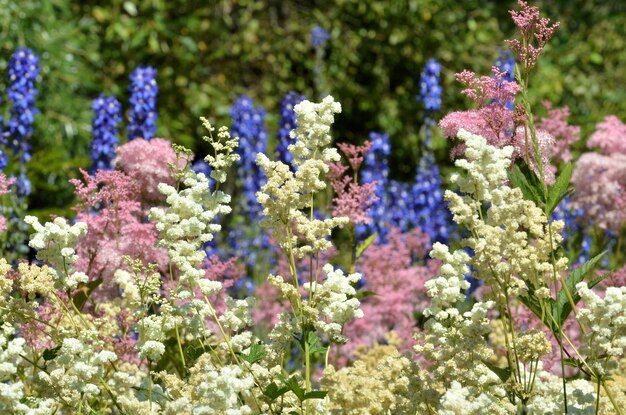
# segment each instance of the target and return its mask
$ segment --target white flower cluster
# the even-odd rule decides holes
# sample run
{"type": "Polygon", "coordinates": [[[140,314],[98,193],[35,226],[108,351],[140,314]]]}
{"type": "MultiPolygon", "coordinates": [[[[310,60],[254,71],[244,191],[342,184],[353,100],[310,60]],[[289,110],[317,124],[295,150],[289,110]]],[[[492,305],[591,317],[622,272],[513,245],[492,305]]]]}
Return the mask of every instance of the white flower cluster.
{"type": "MultiPolygon", "coordinates": [[[[562,221],[549,222],[543,211],[531,201],[525,199],[520,189],[510,187],[506,185],[507,171],[510,165],[511,147],[501,149],[488,145],[483,137],[459,130],[459,138],[466,143],[466,159],[457,160],[455,164],[466,171],[466,175],[455,175],[452,180],[459,185],[462,195],[446,190],[445,197],[450,203],[450,208],[455,222],[466,227],[471,233],[464,243],[475,252],[470,262],[476,270],[475,276],[484,280],[486,286],[491,287],[497,300],[505,294],[496,287],[506,287],[510,295],[524,295],[528,285],[539,290],[547,285],[554,277],[551,259],[552,247],[557,247],[561,239],[562,221]]],[[[556,264],[556,273],[561,272],[567,269],[567,258],[560,258],[556,264]]]]}
{"type": "MultiPolygon", "coordinates": [[[[563,413],[564,406],[563,397],[563,388],[562,379],[559,377],[541,370],[537,375],[533,395],[527,404],[525,408],[528,414],[547,415],[558,414],[563,413]]],[[[582,415],[596,415],[596,392],[593,384],[584,379],[574,379],[567,382],[567,413],[582,415]]],[[[598,413],[615,413],[609,410],[611,404],[607,402],[602,402],[600,406],[602,410],[598,413]]]]}
{"type": "Polygon", "coordinates": [[[211,144],[215,152],[215,156],[207,155],[204,160],[212,167],[211,177],[219,183],[224,183],[226,180],[226,171],[232,164],[240,159],[239,155],[234,152],[238,145],[237,139],[231,139],[230,134],[225,126],[219,128],[217,141],[212,138],[212,133],[215,129],[206,118],[201,117],[204,126],[209,132],[210,136],[204,136],[203,139],[211,144]]]}
{"type": "Polygon", "coordinates": [[[592,363],[601,376],[605,374],[609,367],[615,363],[615,358],[623,356],[626,345],[626,287],[607,287],[604,298],[601,298],[589,288],[584,281],[576,285],[577,291],[585,305],[577,314],[579,321],[591,330],[582,336],[585,344],[580,351],[594,357],[592,363]],[[595,361],[601,355],[606,355],[606,359],[595,361]]]}
{"type": "Polygon", "coordinates": [[[293,164],[297,166],[303,165],[308,161],[316,158],[326,162],[331,161],[339,161],[340,158],[336,148],[327,148],[330,144],[332,140],[330,133],[330,128],[334,121],[334,114],[342,112],[340,103],[336,102],[333,97],[329,95],[324,98],[321,103],[318,104],[305,100],[294,106],[294,110],[297,120],[295,129],[290,132],[290,137],[296,139],[296,142],[288,147],[289,152],[293,155],[294,159],[293,164]]]}
{"type": "Polygon", "coordinates": [[[164,353],[165,351],[165,345],[160,342],[152,340],[147,340],[139,349],[139,356],[143,359],[147,359],[154,362],[158,362],[164,353]]]}
{"type": "Polygon", "coordinates": [[[474,303],[472,310],[462,314],[455,308],[450,308],[438,313],[437,317],[427,320],[424,333],[415,336],[419,343],[413,348],[417,353],[422,355],[432,363],[430,371],[434,379],[447,387],[455,380],[459,382],[464,386],[479,385],[485,387],[501,382],[482,362],[487,361],[493,356],[493,351],[488,345],[486,339],[491,330],[488,313],[495,303],[491,301],[474,303]]]}
{"type": "Polygon", "coordinates": [[[161,236],[159,244],[167,248],[172,263],[177,266],[180,271],[180,282],[189,282],[192,286],[196,286],[198,280],[204,276],[204,271],[197,268],[206,256],[204,251],[200,249],[205,242],[212,240],[213,234],[220,231],[221,226],[212,222],[218,214],[226,214],[230,212],[230,207],[226,204],[230,202],[230,196],[220,192],[214,195],[210,192],[208,178],[202,173],[196,173],[189,169],[185,171],[182,182],[184,189],[177,191],[175,187],[162,183],[158,187],[159,191],[166,196],[167,209],[155,208],[150,209],[149,218],[155,225],[161,236]]]}
{"type": "Polygon", "coordinates": [[[8,325],[4,325],[2,331],[0,331],[0,381],[3,381],[17,373],[19,365],[22,360],[21,355],[26,355],[26,351],[24,349],[25,341],[23,338],[19,337],[9,340],[14,330],[8,325]]]}
{"type": "Polygon", "coordinates": [[[456,166],[465,170],[467,175],[463,176],[456,174],[451,177],[451,181],[458,184],[461,192],[475,195],[476,199],[488,202],[492,200],[491,191],[501,186],[503,182],[507,179],[507,171],[511,162],[511,156],[514,150],[513,146],[506,146],[501,149],[493,146],[488,145],[486,139],[480,136],[472,134],[461,128],[458,133],[458,138],[466,143],[465,155],[465,159],[458,159],[455,163],[456,166]]]}
{"type": "Polygon", "coordinates": [[[201,356],[196,363],[190,370],[190,375],[186,386],[181,390],[176,391],[178,395],[182,395],[175,400],[166,403],[165,413],[192,413],[196,415],[250,415],[255,412],[245,402],[249,398],[251,390],[254,386],[254,381],[251,375],[247,375],[239,366],[227,365],[216,367],[211,361],[208,353],[201,356]],[[175,407],[177,412],[172,411],[175,407]]]}
{"type": "MultiPolygon", "coordinates": [[[[183,173],[182,180],[183,190],[178,190],[172,186],[162,183],[158,187],[159,191],[166,196],[167,209],[151,208],[149,217],[154,223],[161,236],[160,245],[166,247],[172,263],[177,266],[180,271],[180,282],[187,282],[193,287],[198,286],[198,280],[204,276],[204,271],[197,268],[206,256],[204,251],[200,249],[204,243],[213,239],[213,234],[221,231],[221,225],[213,223],[218,214],[230,214],[230,196],[219,190],[211,192],[208,179],[203,173],[196,173],[187,167],[183,173]]],[[[239,157],[232,153],[237,146],[237,139],[231,139],[228,132],[225,128],[221,128],[218,134],[218,140],[213,140],[212,136],[204,137],[214,148],[217,155],[204,158],[214,168],[212,176],[220,183],[226,180],[226,169],[239,157]]],[[[211,132],[215,129],[204,119],[205,126],[211,132]]]]}
{"type": "Polygon", "coordinates": [[[440,275],[433,278],[425,283],[425,287],[428,295],[432,300],[431,305],[423,312],[427,316],[434,315],[445,319],[445,315],[438,315],[450,308],[454,308],[457,302],[465,300],[465,291],[471,286],[465,279],[465,275],[469,274],[469,268],[467,264],[471,258],[464,251],[460,250],[450,253],[447,246],[438,242],[435,242],[430,253],[431,258],[442,261],[442,265],[440,269],[440,275]]]}
{"type": "Polygon", "coordinates": [[[303,210],[311,208],[314,195],[327,187],[323,176],[328,173],[328,163],[339,161],[340,157],[335,148],[328,147],[331,141],[330,127],[334,119],[334,114],[341,112],[341,106],[329,95],[318,105],[305,100],[294,107],[298,128],[291,132],[291,136],[298,140],[288,148],[293,156],[292,164],[298,168],[295,174],[289,166],[279,161],[275,162],[271,161],[262,153],[257,154],[256,162],[263,170],[268,180],[257,194],[257,199],[263,208],[263,214],[267,217],[263,224],[273,228],[273,236],[284,250],[291,250],[299,257],[312,253],[317,253],[329,249],[332,245],[327,239],[335,227],[342,226],[348,222],[348,218],[343,217],[320,220],[309,217],[303,210]],[[304,245],[297,248],[298,238],[290,232],[291,226],[295,226],[296,233],[301,235],[304,245]]]}
{"type": "Polygon", "coordinates": [[[36,217],[32,216],[25,216],[24,222],[32,226],[35,231],[30,237],[29,246],[37,251],[37,259],[44,261],[56,266],[58,288],[66,291],[75,289],[79,283],[86,283],[88,279],[87,275],[81,272],[72,272],[73,268],[69,266],[78,260],[75,250],[79,238],[83,236],[87,233],[87,224],[83,222],[78,222],[73,225],[69,225],[65,219],[60,217],[55,218],[53,222],[46,222],[45,225],[41,225],[36,217]]]}
{"type": "Polygon", "coordinates": [[[65,338],[56,357],[48,362],[48,372],[39,372],[39,377],[43,384],[47,386],[60,401],[69,406],[77,406],[83,399],[96,397],[101,394],[100,386],[100,380],[107,370],[105,366],[109,363],[117,360],[116,353],[106,350],[95,352],[91,346],[76,338],[65,338]]]}
{"type": "Polygon", "coordinates": [[[324,316],[328,318],[328,322],[319,320],[316,324],[322,331],[328,335],[330,340],[337,343],[344,343],[348,340],[341,333],[344,325],[353,319],[362,318],[364,314],[360,308],[360,301],[355,297],[356,293],[354,286],[361,278],[361,274],[357,273],[353,273],[346,276],[341,269],[334,269],[331,264],[326,264],[323,269],[327,276],[323,284],[312,283],[306,283],[302,285],[305,290],[314,290],[314,297],[312,303],[324,316]]]}
{"type": "Polygon", "coordinates": [[[441,398],[440,403],[440,407],[436,414],[441,415],[467,415],[482,414],[505,415],[516,413],[515,408],[507,400],[505,395],[497,396],[488,393],[472,390],[476,388],[466,387],[462,386],[459,382],[453,381],[450,387],[441,398]]]}

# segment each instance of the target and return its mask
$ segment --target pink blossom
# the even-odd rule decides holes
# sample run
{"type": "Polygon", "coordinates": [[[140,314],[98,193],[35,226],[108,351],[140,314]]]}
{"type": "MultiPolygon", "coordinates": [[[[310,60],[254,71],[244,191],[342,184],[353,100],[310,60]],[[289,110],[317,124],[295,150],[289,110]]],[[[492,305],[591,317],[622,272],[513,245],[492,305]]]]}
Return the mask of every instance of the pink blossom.
{"type": "Polygon", "coordinates": [[[579,159],[573,172],[571,181],[575,190],[572,196],[572,208],[577,209],[582,209],[587,220],[603,229],[619,232],[626,219],[626,154],[615,153],[608,156],[595,153],[585,153],[579,159]]]}
{"type": "Polygon", "coordinates": [[[154,201],[158,201],[164,199],[157,187],[159,183],[165,183],[171,185],[175,183],[172,173],[168,163],[172,163],[178,168],[182,168],[185,164],[187,160],[180,158],[178,160],[170,142],[164,139],[157,138],[150,140],[146,140],[137,138],[117,148],[116,167],[127,173],[135,174],[137,179],[143,200],[154,201]]]}
{"type": "Polygon", "coordinates": [[[545,131],[554,137],[554,144],[549,148],[550,158],[560,160],[567,162],[571,161],[572,157],[570,149],[573,144],[579,140],[580,136],[580,127],[568,124],[566,120],[570,115],[569,107],[557,108],[553,108],[549,101],[544,101],[543,104],[548,111],[548,115],[537,122],[537,128],[545,131]]]}
{"type": "Polygon", "coordinates": [[[505,41],[518,56],[519,61],[529,70],[536,65],[538,58],[546,44],[552,37],[556,29],[561,25],[557,22],[550,26],[550,20],[546,18],[541,18],[539,8],[535,6],[529,6],[524,0],[517,0],[522,10],[518,11],[510,11],[511,16],[521,35],[521,39],[515,39],[505,41]]]}
{"type": "MultiPolygon", "coordinates": [[[[514,148],[514,152],[512,156],[512,160],[521,159],[525,160],[527,165],[532,169],[535,174],[539,177],[539,171],[531,136],[529,131],[520,126],[516,130],[511,142],[511,144],[514,148]]],[[[556,168],[550,165],[549,155],[550,155],[554,146],[554,138],[547,131],[537,129],[536,132],[539,149],[545,182],[548,185],[554,184],[556,168]]]]}
{"type": "Polygon", "coordinates": [[[513,132],[514,121],[513,112],[506,107],[506,102],[513,102],[520,86],[515,82],[504,80],[505,74],[496,67],[492,67],[492,77],[486,76],[477,77],[475,73],[465,70],[457,74],[457,80],[467,87],[462,92],[477,104],[478,109],[449,113],[439,123],[446,137],[455,138],[461,128],[474,134],[483,136],[489,144],[500,148],[507,145],[513,132]]]}
{"type": "Polygon", "coordinates": [[[376,243],[366,250],[357,267],[358,271],[362,273],[365,280],[364,290],[374,292],[374,296],[366,297],[362,300],[363,318],[352,321],[346,326],[344,334],[351,340],[340,349],[344,360],[349,359],[359,347],[369,347],[384,340],[385,336],[392,331],[398,334],[401,341],[400,348],[407,351],[413,343],[413,334],[417,326],[414,315],[425,308],[430,303],[425,291],[424,284],[438,272],[439,263],[430,259],[423,265],[413,263],[412,257],[421,257],[429,248],[429,236],[417,228],[403,235],[398,229],[392,229],[389,235],[387,244],[376,243]]]}
{"type": "Polygon", "coordinates": [[[332,187],[336,195],[332,201],[331,211],[335,217],[347,216],[352,224],[357,224],[362,223],[366,224],[371,223],[371,218],[366,211],[379,199],[376,195],[376,181],[364,184],[358,184],[358,172],[365,155],[371,147],[371,142],[367,141],[361,146],[357,146],[346,144],[339,144],[338,146],[347,157],[353,170],[353,177],[347,176],[348,166],[337,163],[330,163],[328,177],[332,187]]]}
{"type": "Polygon", "coordinates": [[[602,122],[596,125],[596,130],[590,137],[587,142],[587,146],[590,148],[599,148],[605,155],[610,155],[615,153],[626,154],[626,124],[622,123],[616,116],[611,115],[604,118],[602,122]]]}
{"type": "Polygon", "coordinates": [[[113,276],[116,270],[126,268],[123,256],[129,256],[134,259],[140,259],[145,263],[158,263],[162,271],[166,272],[169,259],[165,250],[155,246],[159,235],[153,223],[144,222],[145,213],[141,208],[139,186],[134,173],[128,174],[118,171],[97,171],[93,177],[83,170],[84,183],[76,178],[70,181],[76,188],[76,194],[83,204],[76,208],[79,212],[76,220],[86,222],[89,230],[77,248],[79,259],[76,265],[77,270],[84,272],[93,280],[103,278],[102,286],[93,293],[96,298],[111,298],[117,295],[117,287],[113,276]]]}

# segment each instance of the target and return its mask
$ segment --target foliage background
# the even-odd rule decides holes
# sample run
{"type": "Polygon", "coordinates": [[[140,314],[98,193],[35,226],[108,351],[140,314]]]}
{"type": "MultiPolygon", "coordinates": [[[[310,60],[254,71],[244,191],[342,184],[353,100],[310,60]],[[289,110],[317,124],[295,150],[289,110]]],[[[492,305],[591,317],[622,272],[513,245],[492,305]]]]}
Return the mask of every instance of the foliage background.
{"type": "MultiPolygon", "coordinates": [[[[468,107],[453,76],[464,67],[486,75],[507,38],[513,37],[514,28],[507,11],[515,7],[513,2],[474,0],[452,1],[428,0],[333,0],[318,1],[244,0],[144,0],[74,1],[68,0],[0,0],[0,28],[1,32],[0,75],[4,77],[11,53],[18,46],[32,47],[42,60],[37,103],[41,112],[36,118],[33,158],[28,167],[34,185],[30,203],[33,214],[65,214],[74,196],[67,180],[89,165],[91,100],[102,92],[116,95],[128,111],[128,76],[137,65],[148,64],[158,69],[158,135],[183,144],[204,156],[198,117],[206,115],[220,124],[230,124],[228,110],[240,94],[247,94],[267,109],[270,132],[275,134],[281,97],[291,89],[317,99],[321,92],[314,80],[315,52],[309,42],[310,29],[317,24],[330,31],[331,38],[324,48],[324,90],[331,92],[342,104],[344,109],[335,126],[336,141],[361,142],[372,131],[385,131],[391,134],[393,178],[409,179],[419,155],[419,134],[423,107],[414,99],[419,91],[419,75],[427,59],[433,56],[443,64],[444,112],[468,107]]],[[[533,102],[549,99],[557,106],[570,105],[573,122],[582,125],[584,138],[607,113],[626,119],[626,2],[572,0],[535,2],[547,16],[562,23],[545,52],[532,84],[533,102]]],[[[437,140],[439,162],[449,165],[443,140],[437,140]]],[[[6,85],[0,82],[0,95],[6,98],[6,85]]],[[[1,110],[8,115],[6,101],[1,110]]]]}

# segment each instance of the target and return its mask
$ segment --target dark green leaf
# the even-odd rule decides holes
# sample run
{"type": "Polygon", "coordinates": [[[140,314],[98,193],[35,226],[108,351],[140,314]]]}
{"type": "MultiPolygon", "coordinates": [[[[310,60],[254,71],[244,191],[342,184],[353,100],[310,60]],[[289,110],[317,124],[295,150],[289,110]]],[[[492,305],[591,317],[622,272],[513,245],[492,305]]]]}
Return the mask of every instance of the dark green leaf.
{"type": "Polygon", "coordinates": [[[84,305],[93,291],[102,284],[103,280],[101,277],[97,279],[89,282],[80,287],[74,294],[72,297],[72,300],[77,309],[81,310],[84,305]]]}
{"type": "Polygon", "coordinates": [[[264,395],[271,399],[272,400],[274,400],[281,396],[290,390],[287,386],[280,388],[273,382],[265,389],[267,390],[263,391],[264,395]]]}
{"type": "Polygon", "coordinates": [[[288,379],[287,379],[281,374],[276,375],[285,385],[289,390],[293,392],[301,403],[305,397],[305,391],[300,385],[295,375],[288,379]]]}
{"type": "Polygon", "coordinates": [[[47,349],[43,352],[43,358],[45,361],[49,361],[53,359],[57,356],[60,349],[61,349],[61,345],[58,345],[53,348],[47,349]]]}
{"type": "Polygon", "coordinates": [[[379,234],[375,233],[371,235],[366,239],[359,244],[356,249],[356,259],[360,258],[367,248],[377,239],[378,235],[379,234]]]}
{"type": "Polygon", "coordinates": [[[534,289],[530,286],[528,289],[528,294],[525,296],[518,296],[519,300],[535,314],[544,324],[548,328],[555,334],[559,332],[559,328],[555,326],[554,322],[548,314],[554,307],[554,301],[551,297],[544,300],[547,304],[547,309],[544,314],[542,311],[540,299],[536,297],[534,289]]]}
{"type": "Polygon", "coordinates": [[[482,362],[495,374],[501,379],[503,383],[507,382],[507,381],[510,377],[512,373],[510,368],[509,367],[505,368],[501,368],[492,364],[492,363],[485,361],[482,362]]]}
{"type": "Polygon", "coordinates": [[[190,346],[185,349],[185,354],[189,359],[189,360],[193,361],[197,360],[200,356],[206,352],[205,348],[204,348],[200,346],[190,346]]]}
{"type": "MultiPolygon", "coordinates": [[[[579,267],[573,270],[565,281],[567,289],[569,290],[575,303],[580,302],[580,296],[575,293],[575,286],[584,279],[587,274],[594,269],[597,264],[608,251],[603,251],[579,267]]],[[[562,288],[557,295],[556,301],[553,305],[553,314],[561,326],[567,319],[572,310],[572,306],[567,296],[565,288],[562,288]]],[[[594,285],[598,283],[598,280],[594,285]]]]}
{"type": "Polygon", "coordinates": [[[513,172],[508,171],[508,176],[513,185],[521,190],[525,199],[532,201],[539,205],[543,203],[543,200],[541,188],[536,185],[536,180],[532,174],[526,176],[517,165],[514,165],[513,172]]]}
{"type": "Polygon", "coordinates": [[[327,396],[327,391],[323,391],[319,390],[321,391],[312,391],[305,393],[304,399],[302,400],[317,399],[323,399],[327,396]]]}
{"type": "Polygon", "coordinates": [[[312,354],[318,353],[325,354],[327,350],[327,348],[323,346],[322,347],[321,341],[317,335],[313,332],[310,332],[308,338],[309,352],[312,354]]]}
{"type": "Polygon", "coordinates": [[[257,363],[265,357],[266,353],[262,344],[253,344],[250,348],[249,354],[241,354],[242,359],[251,364],[257,363]]]}
{"type": "Polygon", "coordinates": [[[567,163],[557,178],[553,186],[551,186],[548,193],[548,197],[547,208],[548,216],[551,214],[561,201],[564,198],[568,195],[571,194],[571,190],[568,190],[568,188],[573,169],[573,163],[567,163]]]}

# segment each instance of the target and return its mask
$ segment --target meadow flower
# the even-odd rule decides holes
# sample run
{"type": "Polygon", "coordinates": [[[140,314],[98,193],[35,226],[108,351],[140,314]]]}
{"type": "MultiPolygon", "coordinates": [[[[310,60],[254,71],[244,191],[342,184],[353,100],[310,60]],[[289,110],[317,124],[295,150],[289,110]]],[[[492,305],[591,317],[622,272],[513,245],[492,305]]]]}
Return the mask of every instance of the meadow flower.
{"type": "Polygon", "coordinates": [[[11,118],[8,123],[8,131],[11,137],[10,146],[13,150],[14,154],[19,155],[21,163],[27,163],[30,159],[30,145],[28,141],[33,131],[32,126],[34,121],[34,117],[38,111],[35,106],[35,98],[38,92],[35,86],[35,82],[39,74],[40,69],[39,64],[39,58],[31,49],[19,48],[13,54],[9,63],[8,76],[9,85],[7,94],[13,105],[10,111],[11,118]]]}
{"type": "Polygon", "coordinates": [[[121,105],[115,97],[102,94],[94,100],[92,106],[94,114],[92,121],[92,130],[93,138],[90,147],[90,151],[92,162],[89,172],[93,174],[98,170],[111,170],[113,167],[113,159],[115,156],[116,147],[119,141],[117,125],[122,121],[121,105]]]}
{"type": "Polygon", "coordinates": [[[129,119],[127,129],[128,137],[129,141],[138,138],[142,138],[146,140],[150,140],[156,135],[156,119],[159,117],[156,109],[156,99],[158,91],[158,86],[156,80],[156,70],[149,66],[139,66],[130,76],[131,82],[129,89],[131,94],[130,101],[129,119]]]}

